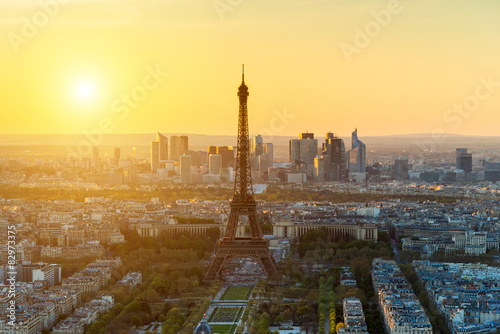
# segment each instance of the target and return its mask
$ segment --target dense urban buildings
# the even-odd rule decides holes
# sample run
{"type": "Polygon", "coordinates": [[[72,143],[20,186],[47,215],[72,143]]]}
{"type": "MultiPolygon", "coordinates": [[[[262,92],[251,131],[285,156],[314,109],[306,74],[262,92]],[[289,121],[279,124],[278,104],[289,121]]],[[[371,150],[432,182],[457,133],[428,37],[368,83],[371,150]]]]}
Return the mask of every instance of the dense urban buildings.
{"type": "Polygon", "coordinates": [[[425,261],[414,261],[413,266],[416,271],[432,301],[441,313],[445,315],[450,332],[454,333],[490,333],[500,329],[500,294],[498,289],[500,280],[500,268],[492,267],[478,263],[440,263],[425,261]]]}
{"type": "Polygon", "coordinates": [[[378,297],[378,301],[384,316],[385,325],[386,329],[389,334],[414,333],[431,334],[433,333],[431,324],[422,306],[414,293],[407,280],[399,268],[395,261],[388,261],[377,258],[373,260],[372,269],[372,276],[373,286],[378,297]]]}

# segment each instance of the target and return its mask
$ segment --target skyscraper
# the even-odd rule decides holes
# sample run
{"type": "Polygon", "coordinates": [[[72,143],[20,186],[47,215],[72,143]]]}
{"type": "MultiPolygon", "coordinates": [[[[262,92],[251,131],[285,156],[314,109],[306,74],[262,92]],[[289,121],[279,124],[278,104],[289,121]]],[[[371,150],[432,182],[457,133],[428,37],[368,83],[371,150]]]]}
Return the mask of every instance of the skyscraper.
{"type": "Polygon", "coordinates": [[[299,164],[300,162],[300,139],[290,139],[289,144],[289,152],[290,162],[293,164],[299,164]]]}
{"type": "Polygon", "coordinates": [[[182,184],[187,184],[191,183],[191,156],[187,155],[184,155],[180,156],[180,179],[182,184]]]}
{"type": "Polygon", "coordinates": [[[268,168],[272,168],[274,165],[274,145],[271,143],[265,143],[264,146],[264,154],[268,155],[267,156],[267,161],[268,165],[266,169],[266,172],[268,168]]]}
{"type": "Polygon", "coordinates": [[[366,173],[366,148],[365,144],[358,139],[357,134],[357,130],[356,128],[352,135],[352,147],[349,153],[349,172],[358,173],[366,173]]]}
{"type": "Polygon", "coordinates": [[[208,151],[208,156],[210,156],[212,154],[217,154],[217,150],[218,146],[208,146],[207,153],[208,151]]]}
{"type": "Polygon", "coordinates": [[[299,135],[300,139],[291,139],[289,142],[289,147],[290,161],[295,168],[307,173],[307,176],[312,177],[314,173],[314,159],[318,153],[318,140],[314,138],[314,133],[301,133],[299,135]]]}
{"type": "Polygon", "coordinates": [[[181,153],[189,150],[188,136],[180,136],[180,154],[183,154],[181,153]]]}
{"type": "Polygon", "coordinates": [[[213,154],[209,156],[209,174],[219,174],[223,164],[222,163],[222,156],[218,154],[213,154]]]}
{"type": "MultiPolygon", "coordinates": [[[[314,163],[314,159],[318,153],[318,140],[314,138],[314,134],[309,134],[308,132],[307,136],[303,137],[303,139],[300,139],[300,161],[309,165],[313,165],[314,163]]],[[[302,136],[305,134],[301,134],[302,136]]]]}
{"type": "Polygon", "coordinates": [[[155,141],[151,142],[151,150],[150,154],[151,156],[150,160],[151,166],[151,170],[154,172],[156,172],[159,166],[159,160],[160,162],[159,155],[159,142],[155,141]]]}
{"type": "Polygon", "coordinates": [[[298,136],[302,137],[299,139],[290,139],[289,144],[290,163],[295,164],[307,163],[312,165],[314,162],[314,158],[318,153],[318,143],[317,139],[314,139],[314,133],[302,133],[298,136]]]}
{"type": "Polygon", "coordinates": [[[408,158],[397,158],[395,159],[394,172],[394,179],[397,180],[408,180],[409,178],[409,169],[408,158]]]}
{"type": "Polygon", "coordinates": [[[252,170],[259,170],[259,156],[263,153],[264,149],[264,144],[262,136],[260,134],[253,137],[251,141],[250,153],[251,159],[251,166],[252,170]]]}
{"type": "Polygon", "coordinates": [[[114,148],[114,156],[115,164],[117,165],[119,164],[120,156],[120,148],[114,148]]]}
{"type": "Polygon", "coordinates": [[[171,136],[170,139],[170,160],[174,160],[178,161],[180,159],[181,151],[181,138],[178,136],[171,136]]]}
{"type": "Polygon", "coordinates": [[[222,167],[229,167],[233,166],[234,162],[234,151],[232,147],[224,146],[217,146],[216,149],[216,154],[221,155],[222,159],[222,167]]]}
{"type": "Polygon", "coordinates": [[[160,161],[164,161],[168,160],[168,138],[164,135],[160,133],[157,133],[157,140],[159,143],[159,159],[160,161]]]}
{"type": "Polygon", "coordinates": [[[347,181],[347,156],[345,150],[344,140],[329,131],[325,136],[325,142],[322,146],[322,153],[324,160],[324,169],[327,180],[340,181],[347,181]]]}
{"type": "Polygon", "coordinates": [[[456,151],[456,168],[465,172],[472,172],[472,154],[467,152],[467,148],[457,148],[456,151]]]}
{"type": "Polygon", "coordinates": [[[324,169],[324,156],[316,156],[314,160],[314,172],[315,170],[314,176],[314,180],[317,181],[324,181],[325,172],[324,169]]]}

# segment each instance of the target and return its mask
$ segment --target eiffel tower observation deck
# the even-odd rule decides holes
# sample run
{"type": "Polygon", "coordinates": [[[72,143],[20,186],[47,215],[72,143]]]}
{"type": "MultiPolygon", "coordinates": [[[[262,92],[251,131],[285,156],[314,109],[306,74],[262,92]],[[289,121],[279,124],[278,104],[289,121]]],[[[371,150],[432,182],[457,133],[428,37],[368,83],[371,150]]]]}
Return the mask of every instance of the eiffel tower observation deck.
{"type": "Polygon", "coordinates": [[[235,179],[233,198],[230,204],[230,213],[225,235],[217,243],[214,258],[204,277],[204,281],[212,281],[219,277],[222,268],[234,259],[239,258],[253,258],[261,265],[268,277],[275,277],[278,273],[276,263],[269,249],[269,243],[263,236],[257,217],[256,204],[252,184],[250,161],[248,118],[247,101],[249,95],[248,88],[244,81],[244,68],[243,66],[242,78],[242,82],[238,89],[239,105],[238,135],[237,144],[237,157],[235,179]],[[240,216],[247,216],[249,224],[251,237],[236,237],[236,233],[240,216]]]}

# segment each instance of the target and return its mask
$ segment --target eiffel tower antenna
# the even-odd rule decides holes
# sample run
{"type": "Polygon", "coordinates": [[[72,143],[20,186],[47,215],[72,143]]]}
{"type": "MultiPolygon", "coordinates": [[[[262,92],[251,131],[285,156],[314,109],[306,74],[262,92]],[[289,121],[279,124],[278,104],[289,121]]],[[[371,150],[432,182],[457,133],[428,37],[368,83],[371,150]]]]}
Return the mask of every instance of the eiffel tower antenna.
{"type": "Polygon", "coordinates": [[[238,88],[239,106],[238,134],[237,145],[237,158],[233,196],[230,206],[230,213],[224,237],[219,240],[216,246],[215,257],[212,262],[205,275],[204,280],[209,281],[215,280],[220,274],[222,268],[235,258],[252,258],[258,261],[266,273],[268,277],[275,277],[278,273],[276,263],[269,249],[269,243],[263,236],[257,217],[256,205],[252,183],[250,163],[249,135],[248,120],[247,99],[249,95],[247,86],[244,81],[244,64],[242,67],[242,82],[238,88]],[[240,216],[248,216],[251,237],[237,237],[237,231],[240,216]]]}

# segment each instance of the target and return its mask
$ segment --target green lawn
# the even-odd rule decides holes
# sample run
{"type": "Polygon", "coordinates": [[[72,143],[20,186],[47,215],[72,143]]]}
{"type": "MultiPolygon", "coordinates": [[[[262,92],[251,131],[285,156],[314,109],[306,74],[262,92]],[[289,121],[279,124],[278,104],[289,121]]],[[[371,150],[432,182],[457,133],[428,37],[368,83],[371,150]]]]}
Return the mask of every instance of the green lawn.
{"type": "Polygon", "coordinates": [[[211,315],[209,321],[210,322],[234,322],[238,321],[240,317],[243,312],[243,307],[217,307],[211,315]]]}
{"type": "Polygon", "coordinates": [[[214,334],[218,333],[219,334],[233,334],[237,326],[235,325],[237,324],[232,325],[228,325],[222,324],[221,325],[217,324],[215,325],[211,325],[214,334]]]}
{"type": "Polygon", "coordinates": [[[224,300],[248,300],[250,296],[253,289],[253,287],[229,287],[225,292],[221,299],[224,300]]]}

